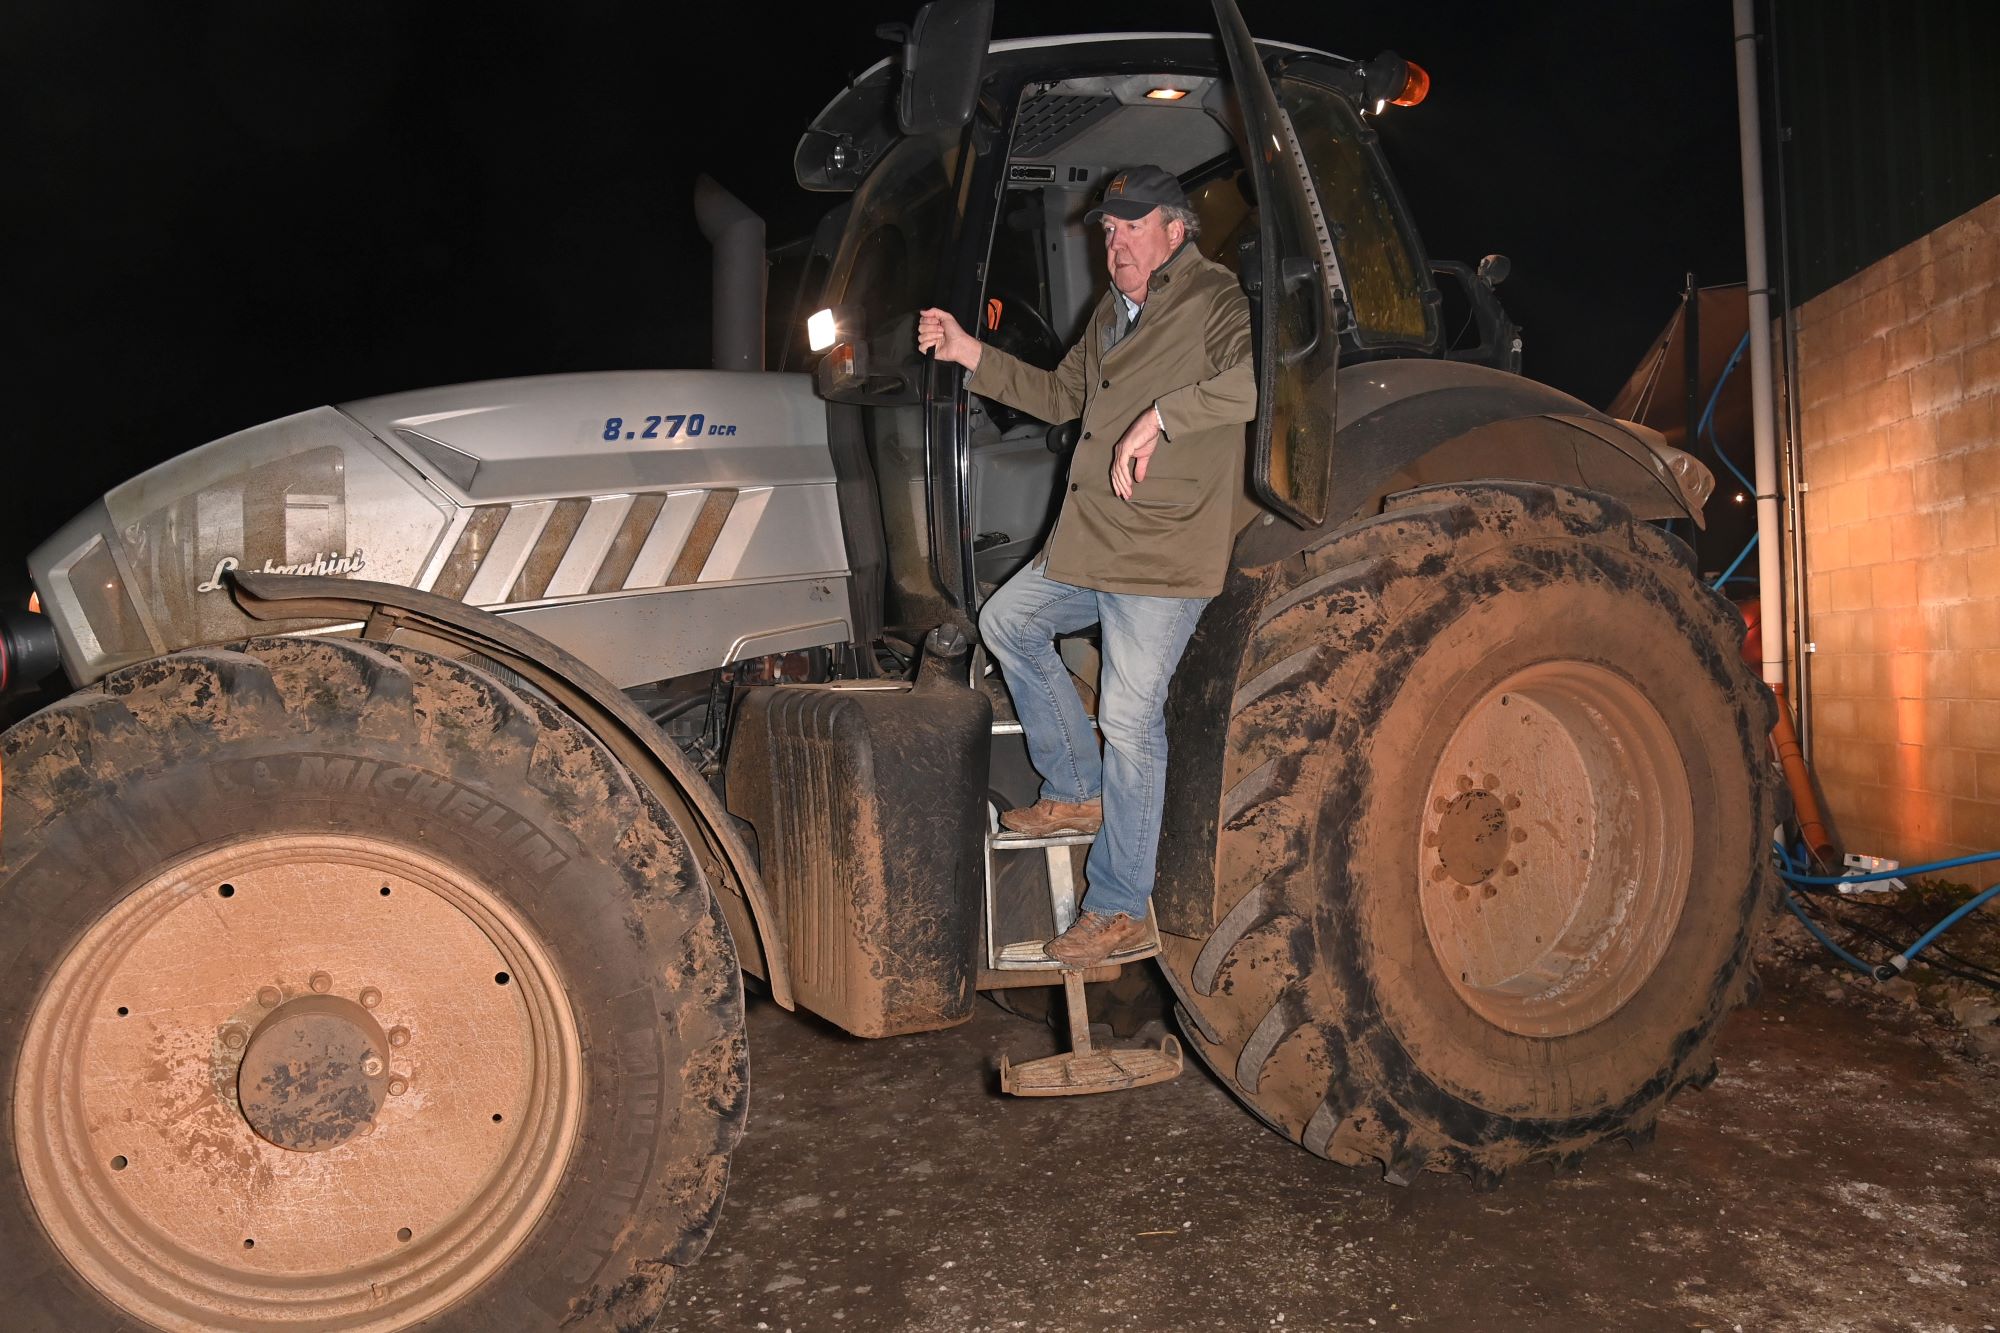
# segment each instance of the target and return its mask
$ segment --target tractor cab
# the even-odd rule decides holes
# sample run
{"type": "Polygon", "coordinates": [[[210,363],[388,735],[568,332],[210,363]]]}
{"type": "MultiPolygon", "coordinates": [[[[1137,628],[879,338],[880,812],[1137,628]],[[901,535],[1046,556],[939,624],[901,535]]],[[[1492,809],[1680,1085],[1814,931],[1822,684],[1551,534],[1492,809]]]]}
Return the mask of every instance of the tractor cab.
{"type": "Polygon", "coordinates": [[[1179,177],[1198,217],[1200,251],[1236,272],[1251,300],[1263,407],[1251,436],[1242,521],[1271,513],[1307,527],[1328,516],[1335,365],[1379,358],[1444,356],[1439,291],[1369,122],[1391,104],[1414,104],[1429,87],[1426,73],[1390,53],[1363,64],[1310,48],[1251,40],[1230,2],[1218,3],[1221,34],[1100,35],[968,44],[964,31],[934,4],[910,31],[902,61],[881,61],[826,106],[803,135],[794,162],[806,189],[853,192],[820,229],[806,289],[822,293],[803,325],[820,395],[829,403],[833,447],[874,475],[887,547],[885,624],[923,625],[975,613],[984,596],[1037,551],[1055,515],[1070,442],[1063,428],[969,393],[957,366],[933,364],[916,351],[915,312],[939,304],[985,340],[1037,366],[1055,366],[1108,286],[1101,235],[1082,220],[1108,177],[1125,166],[1154,162],[1179,177]],[[904,112],[947,103],[966,111],[915,123],[904,112]],[[956,41],[952,52],[921,49],[924,42],[956,41]]]}

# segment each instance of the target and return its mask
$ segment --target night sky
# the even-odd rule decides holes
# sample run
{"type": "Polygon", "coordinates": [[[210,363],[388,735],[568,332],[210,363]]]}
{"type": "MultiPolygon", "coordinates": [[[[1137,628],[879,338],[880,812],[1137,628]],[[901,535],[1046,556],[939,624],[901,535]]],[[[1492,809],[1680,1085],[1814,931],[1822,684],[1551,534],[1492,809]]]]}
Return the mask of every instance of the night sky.
{"type": "MultiPolygon", "coordinates": [[[[24,553],[94,496],[145,467],[224,433],[314,405],[431,384],[544,372],[707,364],[708,253],[691,216],[691,182],[706,169],[768,218],[772,242],[803,234],[835,199],[798,190],[789,168],[798,133],[845,79],[890,51],[872,27],[913,16],[917,0],[822,5],[587,2],[479,9],[360,0],[150,4],[42,1],[0,15],[0,101],[4,101],[9,484],[0,513],[0,589],[24,583],[24,553]]],[[[1361,58],[1392,47],[1433,74],[1428,102],[1384,119],[1387,148],[1431,254],[1470,260],[1497,250],[1514,260],[1501,298],[1527,333],[1527,372],[1602,406],[1673,311],[1686,270],[1713,284],[1743,276],[1731,39],[1726,0],[1352,4],[1241,0],[1256,33],[1361,58]]],[[[1132,29],[1212,30],[1207,5],[999,1],[996,37],[1132,29]]]]}

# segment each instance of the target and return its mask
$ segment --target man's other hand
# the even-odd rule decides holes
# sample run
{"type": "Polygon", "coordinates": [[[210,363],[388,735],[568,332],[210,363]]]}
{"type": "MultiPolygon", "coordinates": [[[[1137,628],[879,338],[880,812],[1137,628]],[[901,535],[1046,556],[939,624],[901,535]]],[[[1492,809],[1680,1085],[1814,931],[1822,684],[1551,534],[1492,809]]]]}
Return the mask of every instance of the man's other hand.
{"type": "Polygon", "coordinates": [[[929,352],[935,349],[938,359],[955,363],[976,372],[981,358],[982,344],[962,329],[953,316],[941,309],[928,307],[919,312],[917,327],[917,344],[919,352],[929,352]]]}
{"type": "Polygon", "coordinates": [[[1130,501],[1135,485],[1145,479],[1149,462],[1160,441],[1160,434],[1154,409],[1149,405],[1128,427],[1115,446],[1110,471],[1112,488],[1118,496],[1130,501]]]}

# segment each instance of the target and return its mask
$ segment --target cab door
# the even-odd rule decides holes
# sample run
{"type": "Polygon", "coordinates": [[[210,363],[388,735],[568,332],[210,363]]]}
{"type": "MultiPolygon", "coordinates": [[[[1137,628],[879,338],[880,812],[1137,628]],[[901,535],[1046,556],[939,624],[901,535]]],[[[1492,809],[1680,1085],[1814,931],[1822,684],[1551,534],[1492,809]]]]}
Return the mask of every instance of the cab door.
{"type": "Polygon", "coordinates": [[[1259,203],[1259,236],[1256,256],[1245,255],[1242,278],[1251,299],[1259,406],[1252,433],[1250,479],[1255,498],[1302,528],[1324,522],[1330,499],[1340,312],[1344,306],[1343,284],[1327,224],[1290,119],[1281,106],[1234,0],[1213,0],[1219,34],[1243,116],[1245,162],[1259,203]]]}

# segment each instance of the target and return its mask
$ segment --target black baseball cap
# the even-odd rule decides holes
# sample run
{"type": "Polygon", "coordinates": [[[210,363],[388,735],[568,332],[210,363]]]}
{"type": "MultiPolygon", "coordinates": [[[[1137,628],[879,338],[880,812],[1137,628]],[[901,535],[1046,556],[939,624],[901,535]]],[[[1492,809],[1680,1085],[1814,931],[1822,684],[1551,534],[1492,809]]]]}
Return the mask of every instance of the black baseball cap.
{"type": "Polygon", "coordinates": [[[1161,206],[1187,209],[1190,205],[1187,196],[1174,175],[1157,166],[1143,165],[1120,170],[1106,182],[1099,204],[1085,215],[1085,223],[1091,223],[1106,215],[1129,221],[1143,218],[1161,206]]]}

